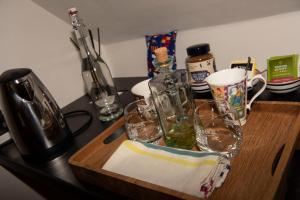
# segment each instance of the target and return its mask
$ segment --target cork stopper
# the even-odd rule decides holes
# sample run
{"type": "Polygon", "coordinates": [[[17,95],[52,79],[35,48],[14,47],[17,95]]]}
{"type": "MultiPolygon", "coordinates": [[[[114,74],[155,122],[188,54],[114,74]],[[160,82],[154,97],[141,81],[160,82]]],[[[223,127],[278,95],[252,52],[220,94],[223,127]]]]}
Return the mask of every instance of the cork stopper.
{"type": "Polygon", "coordinates": [[[154,52],[156,56],[156,58],[159,63],[163,63],[167,61],[168,59],[168,52],[166,47],[161,47],[156,49],[155,48],[154,52]]]}

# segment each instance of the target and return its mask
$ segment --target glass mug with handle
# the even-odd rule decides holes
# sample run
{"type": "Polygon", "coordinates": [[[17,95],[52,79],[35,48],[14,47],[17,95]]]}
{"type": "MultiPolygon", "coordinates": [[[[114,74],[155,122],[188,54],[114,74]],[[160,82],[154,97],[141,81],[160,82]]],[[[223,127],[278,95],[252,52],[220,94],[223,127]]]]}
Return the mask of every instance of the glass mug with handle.
{"type": "Polygon", "coordinates": [[[193,113],[195,107],[190,87],[188,83],[188,74],[186,70],[181,69],[166,75],[157,79],[153,79],[149,81],[149,85],[152,96],[154,101],[153,101],[156,108],[161,127],[163,132],[165,144],[170,147],[186,149],[191,149],[195,146],[196,142],[194,127],[194,117],[193,113]]]}
{"type": "Polygon", "coordinates": [[[266,86],[266,81],[260,73],[252,77],[251,79],[247,80],[247,73],[246,69],[236,68],[221,70],[210,75],[205,80],[210,87],[213,98],[217,101],[225,101],[231,107],[227,109],[234,109],[235,113],[235,120],[239,121],[242,126],[246,123],[246,119],[247,109],[249,110],[251,109],[251,105],[256,98],[265,90],[266,86]],[[253,87],[253,82],[257,79],[261,80],[264,83],[261,89],[250,99],[249,103],[247,103],[247,86],[253,87]]]}

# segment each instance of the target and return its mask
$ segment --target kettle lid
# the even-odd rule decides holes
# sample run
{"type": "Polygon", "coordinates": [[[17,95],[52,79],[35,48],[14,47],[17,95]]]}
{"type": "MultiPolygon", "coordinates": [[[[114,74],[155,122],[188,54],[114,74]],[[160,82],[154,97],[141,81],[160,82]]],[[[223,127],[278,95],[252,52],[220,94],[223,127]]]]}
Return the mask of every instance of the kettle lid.
{"type": "Polygon", "coordinates": [[[0,83],[4,83],[21,78],[22,77],[23,77],[32,72],[32,70],[28,68],[18,68],[14,69],[8,70],[4,72],[0,75],[0,83]]]}

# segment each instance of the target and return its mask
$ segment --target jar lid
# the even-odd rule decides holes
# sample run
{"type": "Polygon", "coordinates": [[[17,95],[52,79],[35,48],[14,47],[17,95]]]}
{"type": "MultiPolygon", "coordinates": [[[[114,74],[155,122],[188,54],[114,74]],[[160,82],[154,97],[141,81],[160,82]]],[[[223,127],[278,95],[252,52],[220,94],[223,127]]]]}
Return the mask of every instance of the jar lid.
{"type": "Polygon", "coordinates": [[[209,53],[210,49],[210,47],[208,43],[202,43],[204,44],[199,44],[191,46],[186,49],[187,50],[187,54],[190,56],[196,56],[205,54],[209,53]]]}

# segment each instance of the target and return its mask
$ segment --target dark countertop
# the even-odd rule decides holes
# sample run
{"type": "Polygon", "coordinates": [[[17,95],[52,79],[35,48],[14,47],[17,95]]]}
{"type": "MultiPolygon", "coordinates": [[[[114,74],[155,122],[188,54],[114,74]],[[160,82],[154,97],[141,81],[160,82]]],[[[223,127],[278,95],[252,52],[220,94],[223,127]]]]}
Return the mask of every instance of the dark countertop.
{"type": "MultiPolygon", "coordinates": [[[[71,197],[77,199],[83,198],[88,199],[96,198],[99,199],[120,199],[120,196],[100,188],[95,188],[86,184],[79,182],[73,174],[67,160],[76,152],[113,123],[114,122],[109,122],[105,123],[101,122],[96,118],[96,114],[92,104],[89,104],[89,100],[87,96],[83,96],[62,109],[64,113],[80,109],[87,110],[92,113],[94,118],[92,124],[83,132],[74,138],[74,139],[66,151],[61,155],[52,160],[41,163],[30,163],[23,160],[16,148],[14,143],[7,144],[0,147],[0,164],[15,174],[20,178],[33,187],[37,189],[40,193],[48,198],[65,197],[71,197]]],[[[118,90],[124,92],[120,96],[122,104],[125,105],[135,99],[130,92],[130,88],[136,83],[142,80],[146,79],[146,77],[136,77],[134,78],[116,78],[115,81],[118,90]]],[[[272,94],[266,90],[258,99],[261,100],[292,101],[300,101],[300,88],[298,90],[289,94],[272,94]]],[[[67,120],[71,130],[75,130],[84,123],[86,119],[82,116],[67,120]]],[[[211,94],[195,94],[194,98],[211,98],[211,94]]],[[[249,99],[253,94],[259,87],[259,83],[253,90],[249,92],[249,99]]]]}
{"type": "Polygon", "coordinates": [[[27,185],[25,184],[12,174],[4,168],[0,166],[0,178],[1,176],[0,183],[0,189],[1,199],[27,199],[36,200],[45,199],[33,190],[27,185]],[[19,191],[17,192],[10,192],[12,191],[19,191]]]}
{"type": "MultiPolygon", "coordinates": [[[[20,177],[29,184],[34,181],[33,187],[38,187],[38,190],[42,190],[43,195],[49,197],[55,197],[55,192],[61,193],[66,192],[65,196],[71,196],[77,198],[84,197],[94,198],[92,197],[108,199],[109,198],[118,198],[118,196],[104,190],[98,189],[94,189],[79,182],[73,174],[67,160],[72,155],[113,123],[114,122],[101,122],[97,119],[95,111],[92,104],[89,104],[90,99],[86,96],[83,96],[62,109],[63,113],[64,113],[80,109],[89,111],[93,116],[92,124],[82,133],[75,137],[71,144],[68,148],[66,152],[50,161],[41,163],[30,163],[25,161],[20,155],[14,143],[9,143],[1,147],[0,148],[0,165],[2,165],[20,177]],[[51,192],[47,190],[51,190],[50,186],[54,184],[59,188],[63,188],[63,191],[57,191],[51,192]],[[45,186],[48,189],[44,189],[45,186]]],[[[117,78],[115,81],[118,91],[124,91],[120,96],[122,104],[125,105],[134,100],[134,96],[131,94],[130,89],[136,83],[147,78],[145,77],[136,77],[134,78],[117,78]]],[[[75,117],[77,118],[67,119],[70,129],[73,131],[80,127],[85,121],[84,117],[75,117]]]]}

